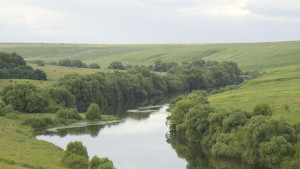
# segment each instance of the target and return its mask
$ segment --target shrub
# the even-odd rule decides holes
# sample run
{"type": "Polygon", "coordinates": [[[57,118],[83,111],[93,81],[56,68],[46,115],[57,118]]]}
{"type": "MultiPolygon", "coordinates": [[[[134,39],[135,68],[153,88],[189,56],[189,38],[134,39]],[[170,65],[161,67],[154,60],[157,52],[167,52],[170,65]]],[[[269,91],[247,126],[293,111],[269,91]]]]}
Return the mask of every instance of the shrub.
{"type": "Polygon", "coordinates": [[[91,120],[97,119],[101,119],[101,114],[99,106],[95,103],[91,103],[87,110],[86,114],[85,112],[86,116],[86,119],[91,120]]]}
{"type": "Polygon", "coordinates": [[[73,108],[69,108],[67,109],[61,109],[56,112],[56,118],[65,119],[73,119],[80,120],[82,119],[77,110],[78,109],[73,108]]]}
{"type": "Polygon", "coordinates": [[[64,161],[64,162],[69,168],[74,169],[87,169],[88,167],[88,159],[86,157],[75,154],[71,154],[71,155],[65,158],[64,161]]]}
{"type": "Polygon", "coordinates": [[[125,68],[125,67],[122,63],[118,61],[115,61],[111,63],[108,67],[108,69],[115,69],[124,70],[125,68]]]}
{"type": "Polygon", "coordinates": [[[40,119],[36,118],[31,118],[27,119],[21,124],[26,125],[27,125],[31,127],[36,130],[41,130],[46,128],[49,127],[49,126],[54,124],[54,121],[52,119],[48,118],[44,118],[40,119]]]}
{"type": "Polygon", "coordinates": [[[91,63],[89,66],[89,68],[94,69],[100,69],[100,65],[95,63],[91,63]]]}
{"type": "Polygon", "coordinates": [[[272,116],[272,111],[271,107],[267,104],[260,104],[256,105],[253,111],[253,115],[259,115],[268,116],[272,116]]]}
{"type": "Polygon", "coordinates": [[[64,157],[68,157],[73,154],[75,154],[81,156],[82,156],[88,159],[88,155],[87,150],[85,146],[83,146],[82,142],[78,141],[76,141],[68,143],[67,147],[66,148],[64,157]]]}
{"type": "Polygon", "coordinates": [[[115,167],[113,165],[112,161],[105,157],[104,158],[100,158],[96,156],[95,156],[90,160],[89,165],[89,169],[115,169],[115,167]]]}

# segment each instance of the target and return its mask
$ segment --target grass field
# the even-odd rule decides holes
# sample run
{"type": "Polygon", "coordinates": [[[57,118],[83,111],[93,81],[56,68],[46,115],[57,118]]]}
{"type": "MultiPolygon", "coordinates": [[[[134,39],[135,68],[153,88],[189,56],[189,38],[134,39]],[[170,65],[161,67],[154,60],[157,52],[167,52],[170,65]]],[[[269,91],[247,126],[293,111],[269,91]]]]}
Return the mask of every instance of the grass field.
{"type": "Polygon", "coordinates": [[[67,58],[70,59],[79,59],[88,64],[91,63],[98,63],[102,68],[106,68],[112,61],[120,61],[124,64],[140,65],[141,64],[146,65],[153,64],[156,60],[173,61],[180,63],[183,61],[190,61],[196,58],[202,58],[209,60],[228,61],[228,60],[237,62],[242,70],[246,71],[250,70],[267,71],[274,68],[286,66],[296,65],[300,63],[300,41],[294,41],[292,42],[281,42],[259,43],[215,44],[152,44],[130,45],[97,45],[63,44],[0,44],[0,51],[5,52],[16,52],[23,56],[27,61],[31,61],[40,59],[46,62],[56,61],[67,58]]]}
{"type": "Polygon", "coordinates": [[[12,120],[0,117],[0,161],[0,169],[21,169],[27,168],[61,169],[65,168],[61,162],[61,159],[63,155],[63,151],[59,148],[50,143],[44,141],[36,140],[31,131],[28,127],[20,125],[16,120],[12,120]]]}
{"type": "Polygon", "coordinates": [[[258,78],[250,81],[242,86],[241,88],[234,90],[213,95],[208,98],[211,104],[218,107],[227,107],[238,108],[243,110],[252,111],[255,105],[261,103],[268,103],[274,110],[274,117],[282,117],[286,119],[291,122],[300,122],[300,65],[296,66],[287,66],[282,68],[278,68],[273,70],[258,78]],[[288,110],[285,109],[286,104],[288,106],[288,110]]]}

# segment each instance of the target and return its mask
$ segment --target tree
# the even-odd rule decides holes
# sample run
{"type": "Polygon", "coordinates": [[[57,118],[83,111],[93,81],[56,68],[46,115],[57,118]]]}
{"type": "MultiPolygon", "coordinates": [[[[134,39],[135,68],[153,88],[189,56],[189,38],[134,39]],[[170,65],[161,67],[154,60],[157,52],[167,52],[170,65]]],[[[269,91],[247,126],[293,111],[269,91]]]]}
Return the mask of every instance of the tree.
{"type": "Polygon", "coordinates": [[[37,80],[47,80],[47,76],[45,72],[39,69],[35,69],[37,70],[34,70],[33,74],[30,76],[30,79],[37,80]]]}
{"type": "Polygon", "coordinates": [[[87,110],[88,111],[84,114],[86,114],[86,119],[91,120],[101,119],[101,112],[99,106],[95,103],[91,103],[87,110]]]}
{"type": "Polygon", "coordinates": [[[80,120],[82,119],[77,110],[78,109],[73,108],[69,108],[67,109],[61,109],[56,112],[56,118],[63,119],[73,119],[80,120]]]}
{"type": "Polygon", "coordinates": [[[100,69],[100,65],[95,63],[91,63],[89,66],[89,68],[94,69],[100,69]]]}
{"type": "Polygon", "coordinates": [[[44,61],[40,60],[36,60],[36,64],[39,66],[45,66],[45,65],[44,61]]]}
{"type": "Polygon", "coordinates": [[[82,142],[78,141],[73,141],[75,142],[69,142],[64,153],[64,157],[67,157],[73,154],[75,154],[81,156],[82,156],[88,159],[88,155],[87,150],[85,146],[83,146],[82,142]]]}
{"type": "Polygon", "coordinates": [[[125,70],[125,69],[124,65],[120,62],[119,61],[115,61],[111,63],[108,67],[108,69],[114,69],[125,70]]]}
{"type": "Polygon", "coordinates": [[[271,107],[267,104],[259,104],[257,105],[256,105],[254,109],[252,114],[255,115],[271,116],[272,116],[272,112],[273,114],[271,107]]]}
{"type": "Polygon", "coordinates": [[[293,145],[286,141],[284,137],[280,136],[281,137],[274,137],[268,142],[264,142],[260,144],[261,152],[260,150],[261,157],[261,161],[264,165],[273,169],[275,169],[279,168],[280,165],[283,160],[286,159],[291,158],[293,155],[293,145]]]}

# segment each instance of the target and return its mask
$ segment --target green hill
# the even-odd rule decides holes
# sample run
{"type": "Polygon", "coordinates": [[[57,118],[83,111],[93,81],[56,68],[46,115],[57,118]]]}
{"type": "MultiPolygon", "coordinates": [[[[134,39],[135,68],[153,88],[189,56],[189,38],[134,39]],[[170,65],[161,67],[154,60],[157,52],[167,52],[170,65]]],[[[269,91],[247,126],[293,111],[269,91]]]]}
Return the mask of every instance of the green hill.
{"type": "Polygon", "coordinates": [[[296,65],[300,63],[300,41],[294,41],[290,42],[251,43],[223,44],[152,44],[130,45],[93,45],[71,44],[0,44],[0,51],[5,52],[16,52],[22,56],[28,61],[39,60],[37,59],[43,60],[46,62],[57,61],[63,59],[79,59],[87,63],[99,63],[103,68],[108,66],[112,61],[120,61],[124,64],[142,64],[146,65],[153,64],[156,60],[173,61],[180,63],[184,61],[189,61],[199,57],[208,60],[216,60],[221,61],[228,60],[237,62],[243,71],[254,70],[265,71],[274,68],[286,66],[296,65]]]}
{"type": "MultiPolygon", "coordinates": [[[[264,75],[245,84],[239,89],[213,95],[209,99],[212,105],[224,107],[232,107],[239,108],[251,111],[254,106],[259,103],[269,103],[274,109],[274,113],[276,117],[284,117],[293,122],[300,122],[300,84],[300,41],[293,41],[291,42],[248,43],[226,44],[153,44],[131,45],[93,45],[71,44],[0,44],[0,51],[5,52],[16,52],[23,56],[27,61],[31,61],[40,59],[46,62],[57,61],[67,58],[70,59],[79,59],[87,63],[96,63],[100,64],[102,68],[106,67],[113,61],[120,61],[124,64],[141,64],[146,65],[153,64],[156,60],[173,61],[180,63],[184,61],[189,61],[199,57],[206,60],[229,61],[237,62],[240,68],[244,71],[249,71],[257,70],[261,72],[267,72],[264,75]]],[[[81,69],[75,68],[66,68],[54,66],[41,67],[48,75],[51,82],[68,73],[77,72],[81,74],[86,74],[95,72],[100,70],[81,69]]],[[[49,81],[41,83],[37,81],[35,83],[42,87],[51,84],[49,81]]],[[[10,82],[6,80],[2,80],[1,86],[10,82]]]]}

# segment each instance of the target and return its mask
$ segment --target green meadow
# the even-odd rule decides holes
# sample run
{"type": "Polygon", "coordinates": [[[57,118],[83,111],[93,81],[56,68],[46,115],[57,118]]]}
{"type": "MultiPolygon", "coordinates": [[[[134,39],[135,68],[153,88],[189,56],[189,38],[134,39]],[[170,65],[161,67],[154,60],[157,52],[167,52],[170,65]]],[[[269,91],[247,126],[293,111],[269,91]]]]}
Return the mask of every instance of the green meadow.
{"type": "Polygon", "coordinates": [[[59,148],[50,143],[44,141],[36,140],[30,128],[25,126],[21,126],[18,119],[8,119],[0,117],[0,129],[1,127],[0,136],[0,168],[7,169],[14,169],[12,168],[21,169],[27,168],[36,169],[62,169],[67,168],[62,165],[61,159],[63,155],[63,151],[59,148]]]}
{"type": "Polygon", "coordinates": [[[219,107],[223,107],[238,108],[243,110],[252,111],[255,105],[262,103],[267,103],[274,109],[273,116],[279,118],[281,117],[286,119],[291,122],[300,122],[300,64],[295,66],[288,66],[281,68],[274,69],[259,77],[253,80],[246,82],[238,89],[225,92],[213,95],[209,97],[209,100],[212,105],[219,107]]]}
{"type": "Polygon", "coordinates": [[[295,65],[300,64],[300,41],[292,41],[290,42],[280,42],[258,43],[214,44],[155,44],[119,45],[102,45],[80,44],[3,44],[5,43],[0,44],[0,51],[5,52],[16,52],[22,56],[28,61],[42,60],[47,63],[64,59],[79,59],[88,64],[93,63],[98,63],[102,68],[106,68],[112,61],[121,61],[124,65],[128,64],[135,65],[147,65],[152,64],[157,60],[181,62],[194,60],[196,58],[202,58],[206,60],[231,61],[237,62],[243,71],[253,70],[264,71],[279,67],[295,65]]]}

